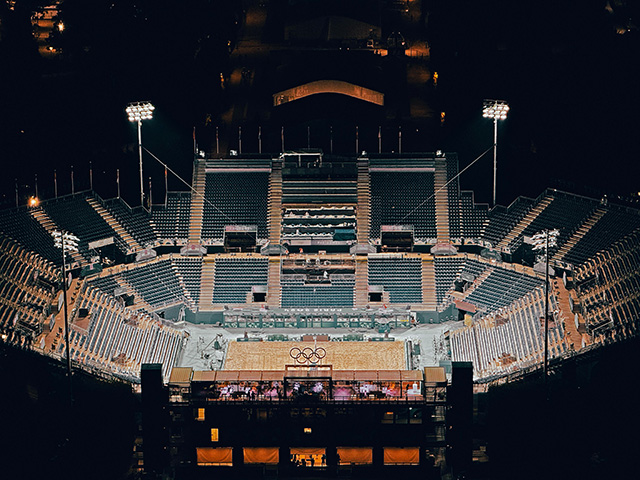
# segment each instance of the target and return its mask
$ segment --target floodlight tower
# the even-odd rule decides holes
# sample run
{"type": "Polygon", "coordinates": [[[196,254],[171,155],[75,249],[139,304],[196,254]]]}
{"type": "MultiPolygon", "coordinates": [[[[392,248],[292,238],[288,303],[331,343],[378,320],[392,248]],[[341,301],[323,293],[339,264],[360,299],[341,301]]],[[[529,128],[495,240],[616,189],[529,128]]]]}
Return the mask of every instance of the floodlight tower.
{"type": "Polygon", "coordinates": [[[508,104],[503,100],[492,100],[488,99],[483,101],[483,117],[493,119],[494,123],[494,141],[493,145],[494,155],[494,167],[493,190],[493,206],[496,206],[496,195],[497,173],[497,144],[498,120],[506,120],[509,109],[508,104]]]}
{"type": "Polygon", "coordinates": [[[549,325],[549,248],[557,246],[557,239],[559,235],[559,229],[546,229],[532,236],[532,238],[534,251],[539,250],[544,252],[545,262],[545,304],[544,327],[544,370],[545,382],[548,375],[548,347],[549,325]]]}
{"type": "Polygon", "coordinates": [[[54,239],[55,247],[62,249],[62,256],[63,264],[62,272],[64,320],[66,352],[67,371],[70,387],[70,395],[71,393],[71,365],[69,341],[68,309],[67,304],[67,287],[66,258],[67,252],[78,251],[78,245],[79,239],[74,235],[66,232],[56,231],[51,232],[54,239]]]}
{"type": "Polygon", "coordinates": [[[138,138],[139,161],[140,179],[140,202],[143,207],[144,205],[143,169],[142,162],[142,149],[141,130],[142,120],[151,120],[155,107],[149,102],[132,102],[126,108],[126,112],[128,116],[128,120],[132,122],[137,122],[138,138]]]}

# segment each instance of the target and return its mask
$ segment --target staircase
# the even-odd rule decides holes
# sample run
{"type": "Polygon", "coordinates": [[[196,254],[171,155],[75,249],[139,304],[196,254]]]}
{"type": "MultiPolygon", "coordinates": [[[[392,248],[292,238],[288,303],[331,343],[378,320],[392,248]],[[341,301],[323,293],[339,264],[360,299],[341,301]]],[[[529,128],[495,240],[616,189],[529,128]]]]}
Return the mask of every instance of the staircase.
{"type": "Polygon", "coordinates": [[[188,239],[188,243],[193,244],[199,244],[201,239],[201,234],[203,221],[205,186],[206,180],[205,161],[197,160],[194,165],[193,180],[193,187],[195,192],[192,191],[191,200],[191,206],[189,230],[188,239]]]}
{"type": "Polygon", "coordinates": [[[449,216],[448,193],[448,187],[445,187],[447,180],[446,158],[438,157],[435,160],[434,186],[435,192],[436,231],[438,243],[449,243],[450,239],[449,228],[449,216]]]}
{"type": "Polygon", "coordinates": [[[282,160],[274,160],[272,164],[272,169],[269,181],[268,219],[269,241],[270,245],[276,245],[280,243],[281,232],[282,228],[282,160]]]}
{"type": "Polygon", "coordinates": [[[422,302],[427,311],[436,311],[437,309],[436,298],[435,269],[433,257],[427,256],[423,256],[422,261],[422,302]]]}
{"type": "Polygon", "coordinates": [[[513,241],[519,237],[522,233],[554,199],[554,197],[546,196],[532,209],[529,212],[497,245],[497,250],[500,250],[509,246],[513,241]]]}
{"type": "Polygon", "coordinates": [[[214,286],[215,272],[215,258],[206,256],[205,255],[202,267],[201,276],[200,310],[201,311],[210,311],[218,309],[212,304],[214,286]]]}
{"type": "MultiPolygon", "coordinates": [[[[52,234],[56,230],[60,231],[61,230],[53,221],[44,210],[41,206],[37,208],[31,209],[29,210],[32,217],[36,219],[49,234],[52,234]]],[[[71,251],[67,253],[72,257],[73,261],[80,265],[84,265],[85,261],[84,257],[77,251],[71,251]]]]}
{"type": "Polygon", "coordinates": [[[575,350],[579,350],[582,346],[582,334],[578,332],[574,319],[574,315],[571,311],[569,299],[571,292],[567,290],[562,282],[558,282],[557,285],[551,284],[556,297],[557,302],[560,309],[560,317],[563,322],[566,343],[571,349],[571,344],[575,350]]]}
{"type": "Polygon", "coordinates": [[[181,287],[183,292],[183,296],[186,301],[187,306],[193,311],[197,311],[198,306],[195,302],[186,286],[185,281],[181,273],[173,262],[172,263],[171,267],[176,276],[181,287]]]}
{"type": "Polygon", "coordinates": [[[116,219],[113,215],[100,204],[95,198],[87,197],[86,200],[93,208],[108,224],[124,242],[127,248],[127,254],[143,249],[143,248],[116,219]]]}
{"type": "Polygon", "coordinates": [[[582,224],[556,253],[552,259],[552,261],[561,261],[566,254],[578,243],[599,220],[606,214],[606,210],[600,207],[598,207],[586,221],[582,224]]]}
{"type": "Polygon", "coordinates": [[[481,273],[474,281],[472,285],[461,295],[459,299],[465,299],[483,283],[490,274],[494,271],[494,267],[489,267],[481,273]]]}
{"type": "Polygon", "coordinates": [[[357,231],[357,240],[358,244],[369,244],[370,212],[370,179],[368,159],[362,159],[358,161],[357,194],[357,215],[356,219],[357,231]]]}
{"type": "Polygon", "coordinates": [[[269,257],[268,276],[267,297],[267,304],[269,307],[278,308],[281,304],[281,263],[280,265],[281,257],[279,256],[269,257]]]}
{"type": "Polygon", "coordinates": [[[355,279],[354,302],[354,307],[363,308],[368,304],[368,257],[360,255],[355,258],[355,279]]]}

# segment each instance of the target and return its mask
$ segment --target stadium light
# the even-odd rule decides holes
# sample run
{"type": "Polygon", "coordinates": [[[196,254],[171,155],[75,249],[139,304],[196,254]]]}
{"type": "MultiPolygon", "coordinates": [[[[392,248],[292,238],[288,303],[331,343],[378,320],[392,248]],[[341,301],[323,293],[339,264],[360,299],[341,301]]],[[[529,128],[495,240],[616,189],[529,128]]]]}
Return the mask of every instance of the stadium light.
{"type": "Polygon", "coordinates": [[[69,385],[70,401],[72,401],[71,366],[69,338],[68,312],[67,301],[67,293],[66,260],[66,252],[78,252],[78,245],[79,239],[75,235],[65,232],[55,230],[52,233],[55,247],[62,250],[63,267],[62,272],[64,321],[65,335],[67,373],[69,381],[69,385]]]}
{"type": "Polygon", "coordinates": [[[142,121],[152,119],[154,109],[156,108],[149,102],[132,102],[126,108],[126,112],[128,116],[128,120],[131,122],[137,122],[139,158],[140,182],[140,202],[143,207],[144,205],[143,169],[142,162],[142,150],[141,129],[142,121]]]}
{"type": "Polygon", "coordinates": [[[497,205],[496,204],[497,167],[497,136],[498,128],[497,130],[498,120],[506,120],[509,109],[510,109],[507,103],[503,100],[492,100],[488,99],[483,101],[483,117],[493,119],[494,123],[494,142],[493,146],[494,152],[494,167],[493,190],[493,206],[497,205]]]}
{"type": "Polygon", "coordinates": [[[537,251],[543,251],[544,253],[546,267],[545,268],[545,304],[544,327],[544,376],[546,382],[548,375],[548,347],[549,325],[549,248],[555,247],[557,244],[557,239],[560,233],[558,229],[547,229],[532,236],[533,245],[532,250],[537,251]]]}

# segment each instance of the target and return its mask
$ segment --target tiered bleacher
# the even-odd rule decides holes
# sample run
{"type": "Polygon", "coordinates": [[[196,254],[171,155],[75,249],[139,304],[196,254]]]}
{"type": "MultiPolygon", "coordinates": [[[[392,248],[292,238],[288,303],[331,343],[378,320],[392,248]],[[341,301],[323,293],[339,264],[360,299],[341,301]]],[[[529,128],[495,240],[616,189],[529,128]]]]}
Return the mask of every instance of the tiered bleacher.
{"type": "Polygon", "coordinates": [[[179,245],[186,244],[188,237],[191,203],[191,192],[169,192],[167,198],[167,205],[154,205],[151,212],[151,221],[152,225],[155,229],[155,234],[159,242],[162,244],[166,243],[179,245]]]}
{"type": "Polygon", "coordinates": [[[330,275],[327,283],[306,283],[306,275],[291,275],[282,275],[281,282],[282,307],[286,308],[299,307],[352,307],[354,298],[355,276],[347,274],[342,275],[330,275]]]}
{"type": "Polygon", "coordinates": [[[636,210],[610,205],[602,218],[594,225],[589,230],[563,258],[562,261],[575,265],[579,265],[592,258],[599,252],[607,248],[618,240],[624,237],[640,227],[640,212],[636,210]]]}
{"type": "Polygon", "coordinates": [[[511,303],[527,294],[543,282],[540,278],[531,276],[511,270],[506,269],[499,267],[494,267],[490,274],[466,297],[466,301],[471,303],[487,314],[511,303]]]}
{"type": "Polygon", "coordinates": [[[154,261],[122,272],[122,278],[128,283],[134,287],[135,291],[141,295],[145,302],[155,308],[159,308],[168,305],[179,303],[184,303],[190,307],[191,301],[185,296],[185,292],[174,270],[170,259],[163,259],[158,261],[154,261]]]}
{"type": "Polygon", "coordinates": [[[79,251],[86,260],[90,260],[92,256],[88,246],[90,242],[107,239],[113,237],[116,246],[124,254],[127,250],[126,244],[87,201],[85,192],[73,195],[62,197],[42,203],[42,208],[58,227],[77,236],[80,240],[78,244],[79,251]]]}
{"type": "Polygon", "coordinates": [[[108,295],[113,295],[115,289],[122,288],[128,294],[134,296],[136,303],[141,300],[145,303],[147,309],[152,310],[175,304],[182,303],[191,309],[195,309],[195,303],[182,285],[177,273],[177,269],[172,262],[171,258],[165,256],[149,262],[136,265],[131,265],[125,268],[116,267],[102,272],[99,276],[89,279],[88,283],[108,295]]]}
{"type": "Polygon", "coordinates": [[[436,286],[436,302],[439,306],[443,301],[446,295],[452,287],[454,282],[459,275],[465,262],[465,258],[460,256],[454,257],[435,257],[434,259],[436,286]]]}
{"type": "Polygon", "coordinates": [[[574,270],[574,283],[579,302],[579,308],[589,333],[602,341],[619,340],[637,335],[640,330],[640,230],[636,230],[604,252],[599,253],[595,257],[574,270]]]}
{"type": "Polygon", "coordinates": [[[215,274],[212,304],[243,304],[247,302],[247,294],[251,292],[253,286],[261,286],[266,287],[268,275],[268,258],[260,257],[218,257],[215,263],[215,274]]]}
{"type": "Polygon", "coordinates": [[[221,170],[207,173],[205,187],[205,198],[202,231],[201,237],[205,243],[209,241],[218,242],[223,240],[225,226],[236,225],[257,226],[257,239],[267,239],[267,205],[269,178],[269,172],[238,169],[230,171],[221,170]]]}
{"type": "MultiPolygon", "coordinates": [[[[452,361],[473,361],[475,377],[479,379],[504,374],[538,364],[542,361],[544,353],[544,333],[541,322],[544,317],[544,289],[538,288],[520,299],[477,321],[471,326],[449,332],[452,361]]],[[[550,323],[549,336],[549,357],[552,358],[563,354],[568,349],[564,337],[563,320],[557,315],[556,321],[550,323]]],[[[558,311],[554,296],[550,296],[550,312],[558,311]]]]}
{"type": "Polygon", "coordinates": [[[460,199],[460,212],[462,229],[460,237],[461,236],[466,239],[480,239],[488,216],[488,205],[484,204],[480,205],[475,205],[473,192],[461,192],[460,199]]]}
{"type": "Polygon", "coordinates": [[[53,238],[47,231],[30,213],[30,208],[26,207],[14,208],[0,211],[0,232],[13,239],[18,242],[30,251],[36,252],[48,260],[56,264],[62,264],[61,253],[59,249],[55,248],[53,238]]]}
{"type": "Polygon", "coordinates": [[[172,259],[172,263],[183,280],[184,285],[189,295],[193,301],[194,305],[198,305],[200,297],[201,285],[202,259],[199,257],[174,257],[172,259]]]}
{"type": "Polygon", "coordinates": [[[32,252],[27,251],[19,244],[10,238],[0,235],[0,332],[7,336],[8,341],[22,344],[25,341],[33,341],[44,330],[59,279],[58,269],[55,265],[32,252]]]}
{"type": "Polygon", "coordinates": [[[422,260],[419,258],[404,258],[396,256],[391,256],[384,258],[370,256],[368,263],[368,284],[371,286],[383,286],[385,292],[389,292],[389,301],[392,303],[412,303],[417,304],[422,303],[422,260]]]}
{"type": "MultiPolygon", "coordinates": [[[[560,232],[557,239],[557,246],[549,249],[552,254],[565,243],[568,238],[576,231],[589,215],[594,212],[600,202],[583,197],[553,190],[548,190],[546,195],[554,198],[551,202],[522,232],[522,236],[531,236],[546,229],[558,229],[560,232]]],[[[518,237],[511,242],[509,246],[513,252],[516,243],[523,237],[518,237]]]]}
{"type": "Polygon", "coordinates": [[[371,180],[370,188],[371,194],[371,213],[370,236],[372,240],[379,239],[382,225],[413,225],[415,239],[420,240],[435,239],[437,235],[436,228],[434,188],[434,176],[433,171],[412,171],[407,167],[408,171],[377,171],[372,169],[370,174],[371,180]]]}
{"type": "Polygon", "coordinates": [[[519,197],[507,208],[498,205],[488,212],[488,222],[485,227],[483,234],[483,239],[494,247],[519,223],[534,205],[534,200],[524,197],[519,197]]]}
{"type": "MultiPolygon", "coordinates": [[[[71,314],[70,345],[70,355],[72,360],[84,366],[108,371],[118,376],[137,381],[139,377],[142,363],[162,363],[165,377],[169,375],[178,358],[182,348],[183,334],[142,312],[133,312],[112,297],[90,287],[83,290],[71,314]],[[84,318],[79,315],[81,311],[87,314],[84,318]]],[[[58,343],[55,339],[50,347],[55,355],[64,356],[65,343],[61,339],[58,343]]]]}
{"type": "Polygon", "coordinates": [[[150,222],[151,218],[150,214],[141,207],[133,209],[121,198],[117,198],[110,200],[102,201],[102,205],[106,208],[123,227],[142,247],[153,246],[156,240],[156,235],[150,222]]]}

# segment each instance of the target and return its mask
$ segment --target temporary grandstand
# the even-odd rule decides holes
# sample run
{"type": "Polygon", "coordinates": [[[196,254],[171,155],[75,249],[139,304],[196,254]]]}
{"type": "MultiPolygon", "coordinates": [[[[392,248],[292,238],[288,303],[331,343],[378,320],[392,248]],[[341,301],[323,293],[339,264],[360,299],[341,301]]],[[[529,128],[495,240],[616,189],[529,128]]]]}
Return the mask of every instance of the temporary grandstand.
{"type": "Polygon", "coordinates": [[[103,199],[95,191],[86,191],[0,212],[0,326],[3,340],[64,360],[65,356],[62,280],[68,283],[70,358],[77,368],[95,369],[138,382],[142,363],[161,363],[166,379],[174,366],[191,367],[194,356],[200,362],[206,354],[212,368],[224,367],[224,350],[205,350],[217,338],[222,344],[250,332],[252,339],[298,338],[305,333],[331,333],[335,340],[392,338],[422,342],[423,352],[412,348],[404,367],[422,367],[445,360],[473,362],[475,380],[490,381],[542,366],[544,346],[545,277],[531,249],[530,236],[546,229],[560,229],[557,244],[549,253],[551,267],[549,353],[553,363],[587,348],[637,335],[640,318],[640,211],[548,188],[536,199],[520,197],[507,207],[476,204],[472,192],[460,192],[456,154],[365,155],[353,157],[327,155],[318,150],[194,159],[192,191],[167,193],[165,204],[132,208],[121,198],[103,199]],[[68,272],[61,273],[62,258],[51,237],[54,230],[68,231],[79,238],[78,250],[67,257],[68,272]],[[197,356],[185,353],[198,343],[197,356]]]}

